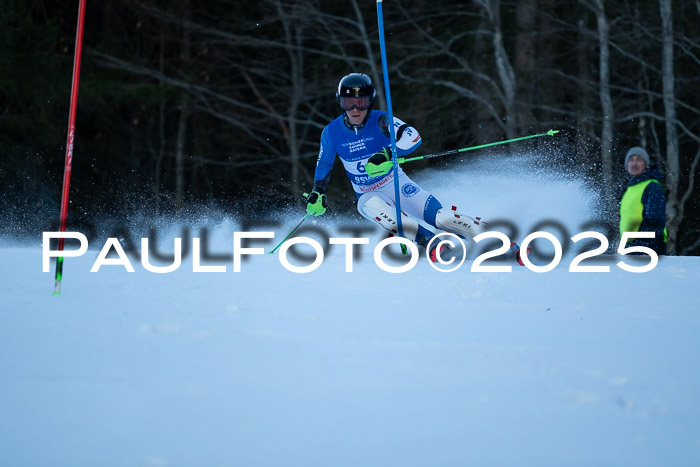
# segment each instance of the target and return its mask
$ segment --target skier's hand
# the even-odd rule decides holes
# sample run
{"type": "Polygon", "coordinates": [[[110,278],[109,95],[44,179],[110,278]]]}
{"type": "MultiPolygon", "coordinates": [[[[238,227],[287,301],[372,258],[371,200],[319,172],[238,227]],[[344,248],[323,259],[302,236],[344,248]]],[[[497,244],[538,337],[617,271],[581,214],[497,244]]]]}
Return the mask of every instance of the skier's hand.
{"type": "Polygon", "coordinates": [[[391,148],[385,147],[383,150],[372,155],[365,166],[366,172],[369,176],[374,177],[384,175],[391,171],[393,165],[391,148]]]}
{"type": "Polygon", "coordinates": [[[303,193],[307,198],[307,213],[312,215],[316,217],[321,215],[325,213],[327,206],[327,202],[326,195],[320,193],[316,191],[312,191],[311,194],[303,193]]]}

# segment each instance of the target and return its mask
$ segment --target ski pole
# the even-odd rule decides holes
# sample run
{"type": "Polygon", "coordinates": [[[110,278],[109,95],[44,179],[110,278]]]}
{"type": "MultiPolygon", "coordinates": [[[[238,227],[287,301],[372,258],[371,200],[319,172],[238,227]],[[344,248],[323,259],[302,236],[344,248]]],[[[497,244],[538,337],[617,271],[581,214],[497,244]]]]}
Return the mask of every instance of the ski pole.
{"type": "Polygon", "coordinates": [[[448,155],[474,150],[482,148],[504,144],[528,139],[546,136],[552,136],[558,133],[560,130],[550,130],[545,133],[521,137],[513,139],[464,148],[437,153],[421,156],[409,158],[398,158],[398,164],[417,160],[433,158],[448,155]]]}
{"type": "Polygon", "coordinates": [[[273,250],[269,252],[269,254],[273,254],[284,242],[292,236],[292,235],[310,215],[308,212],[304,217],[292,230],[273,250]]]}

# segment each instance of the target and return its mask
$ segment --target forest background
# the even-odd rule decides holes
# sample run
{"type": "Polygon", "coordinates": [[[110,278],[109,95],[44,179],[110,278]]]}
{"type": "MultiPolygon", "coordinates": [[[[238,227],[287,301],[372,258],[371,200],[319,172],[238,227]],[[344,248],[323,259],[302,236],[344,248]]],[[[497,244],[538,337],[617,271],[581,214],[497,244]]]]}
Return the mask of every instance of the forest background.
{"type": "MultiPolygon", "coordinates": [[[[128,218],[135,212],[177,216],[216,206],[234,215],[252,215],[291,207],[303,212],[303,190],[310,190],[323,127],[340,113],[334,94],[339,78],[350,72],[365,72],[374,78],[378,93],[376,108],[385,108],[375,2],[308,0],[241,2],[229,0],[105,0],[87,3],[68,223],[70,231],[100,215],[128,218]]],[[[383,4],[394,114],[418,128],[424,140],[421,155],[558,129],[559,135],[484,154],[492,157],[547,145],[550,161],[585,178],[601,194],[600,220],[616,225],[618,202],[627,181],[622,162],[629,146],[643,145],[662,170],[666,194],[670,254],[700,254],[700,202],[696,185],[700,149],[700,0],[606,1],[600,0],[475,0],[470,2],[393,0],[383,4]]],[[[38,236],[40,231],[57,230],[79,0],[8,0],[0,11],[0,139],[5,154],[0,158],[1,236],[38,236]]],[[[337,163],[328,196],[338,212],[356,200],[337,163]]],[[[412,163],[417,168],[460,163],[450,157],[412,163]]]]}

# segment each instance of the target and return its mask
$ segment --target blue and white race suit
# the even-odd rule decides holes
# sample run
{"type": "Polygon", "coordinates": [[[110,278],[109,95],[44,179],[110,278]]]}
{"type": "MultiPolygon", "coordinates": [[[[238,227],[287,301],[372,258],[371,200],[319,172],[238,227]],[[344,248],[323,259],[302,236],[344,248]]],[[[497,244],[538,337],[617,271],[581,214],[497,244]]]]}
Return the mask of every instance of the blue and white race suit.
{"type": "MultiPolygon", "coordinates": [[[[358,198],[358,209],[363,216],[376,222],[374,218],[366,214],[363,209],[364,202],[373,195],[379,195],[395,203],[394,171],[375,177],[367,175],[365,165],[373,154],[380,151],[391,144],[387,123],[388,115],[383,111],[372,110],[363,126],[359,129],[351,129],[345,123],[344,115],[339,116],[324,128],[321,138],[321,145],[314,178],[314,190],[325,192],[336,156],[340,158],[358,198]]],[[[437,199],[410,179],[399,166],[398,170],[401,209],[407,214],[434,226],[436,213],[443,207],[437,199]]],[[[402,157],[414,151],[421,143],[421,138],[417,130],[394,117],[394,128],[396,136],[397,157],[402,157]]]]}

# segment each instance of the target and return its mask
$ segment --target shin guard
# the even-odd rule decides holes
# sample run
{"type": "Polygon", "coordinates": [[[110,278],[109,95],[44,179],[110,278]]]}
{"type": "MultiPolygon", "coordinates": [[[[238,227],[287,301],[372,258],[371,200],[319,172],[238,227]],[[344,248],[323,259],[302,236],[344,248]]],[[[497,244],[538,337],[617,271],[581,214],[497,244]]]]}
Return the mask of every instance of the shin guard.
{"type": "MultiPolygon", "coordinates": [[[[396,220],[396,205],[389,199],[379,194],[369,193],[362,196],[358,201],[358,211],[366,218],[378,224],[385,229],[391,234],[398,235],[398,224],[396,220]]],[[[414,218],[408,216],[402,210],[401,217],[402,226],[404,237],[415,241],[420,227],[418,221],[414,218]]]]}

